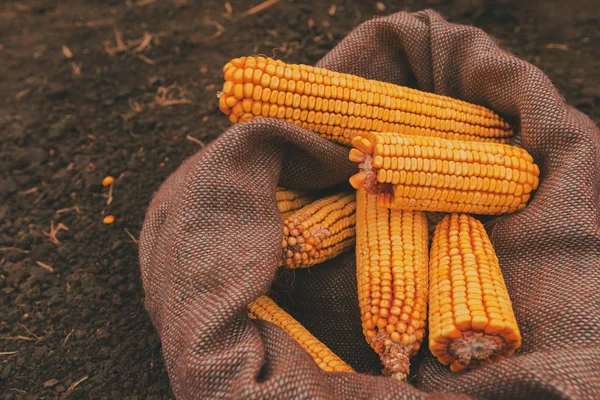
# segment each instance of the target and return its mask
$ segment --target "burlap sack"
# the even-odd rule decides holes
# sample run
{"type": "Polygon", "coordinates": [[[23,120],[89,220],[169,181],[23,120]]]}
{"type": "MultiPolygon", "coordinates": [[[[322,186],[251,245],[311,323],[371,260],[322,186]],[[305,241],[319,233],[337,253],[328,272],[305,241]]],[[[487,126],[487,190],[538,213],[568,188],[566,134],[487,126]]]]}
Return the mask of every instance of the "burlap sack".
{"type": "Polygon", "coordinates": [[[356,169],[347,159],[348,149],[329,142],[312,133],[278,121],[264,119],[232,127],[218,139],[182,165],[162,186],[150,205],[140,241],[140,258],[147,308],[162,341],[164,357],[173,390],[178,398],[393,398],[452,397],[451,393],[490,398],[600,398],[600,312],[599,131],[592,121],[565,103],[546,76],[537,68],[499,49],[487,35],[475,28],[449,24],[431,10],[414,14],[401,13],[363,23],[319,62],[319,66],[452,96],[493,108],[519,127],[519,142],[533,155],[541,170],[541,183],[525,211],[496,218],[488,227],[502,266],[524,342],[516,357],[468,373],[454,374],[435,360],[425,346],[414,361],[410,384],[378,376],[379,362],[362,337],[356,294],[355,264],[351,253],[310,270],[277,272],[276,290],[295,317],[362,374],[325,374],[291,338],[272,324],[252,321],[246,315],[246,304],[268,291],[276,275],[281,229],[273,190],[278,183],[291,188],[318,189],[344,182],[356,169]]]}

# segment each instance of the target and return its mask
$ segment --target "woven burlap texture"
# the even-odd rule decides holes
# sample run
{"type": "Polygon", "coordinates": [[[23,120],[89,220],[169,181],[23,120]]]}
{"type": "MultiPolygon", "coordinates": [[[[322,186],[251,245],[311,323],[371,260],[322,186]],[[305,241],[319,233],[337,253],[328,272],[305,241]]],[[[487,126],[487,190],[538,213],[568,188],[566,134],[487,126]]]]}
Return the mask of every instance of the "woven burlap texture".
{"type": "Polygon", "coordinates": [[[467,373],[455,374],[435,360],[425,346],[413,363],[410,385],[377,375],[379,364],[362,337],[356,291],[354,256],[350,253],[309,270],[276,272],[281,240],[281,225],[274,195],[276,185],[302,189],[320,189],[345,182],[357,169],[348,159],[348,148],[329,142],[315,134],[280,121],[264,119],[233,126],[202,151],[189,159],[163,184],[151,202],[140,239],[140,261],[147,309],[162,341],[163,354],[173,391],[178,398],[445,398],[467,396],[501,399],[531,398],[600,398],[600,294],[599,131],[591,120],[565,103],[548,78],[539,69],[502,50],[479,28],[450,24],[433,11],[400,13],[362,23],[319,62],[319,66],[459,98],[495,109],[518,128],[517,141],[533,155],[541,170],[541,184],[525,210],[499,217],[486,226],[495,246],[522,333],[523,344],[515,357],[467,373]],[[250,320],[245,313],[247,304],[268,291],[273,282],[293,314],[334,351],[363,374],[334,374],[322,372],[303,349],[275,325],[250,320]]]}

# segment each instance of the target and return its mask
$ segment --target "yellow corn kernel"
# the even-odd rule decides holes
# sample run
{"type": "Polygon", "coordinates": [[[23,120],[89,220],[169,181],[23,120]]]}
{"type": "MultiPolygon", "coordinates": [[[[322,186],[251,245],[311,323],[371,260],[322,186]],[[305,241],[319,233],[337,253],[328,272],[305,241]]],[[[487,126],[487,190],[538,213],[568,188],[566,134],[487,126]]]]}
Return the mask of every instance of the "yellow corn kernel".
{"type": "Polygon", "coordinates": [[[291,214],[283,222],[282,258],[281,265],[290,268],[306,267],[320,263],[335,257],[353,246],[355,241],[355,210],[356,206],[354,193],[340,193],[314,201],[291,214]]]}
{"type": "Polygon", "coordinates": [[[425,332],[425,325],[427,309],[428,273],[428,242],[427,221],[423,212],[415,211],[392,210],[378,206],[376,196],[368,193],[360,188],[357,192],[356,254],[358,297],[364,334],[368,342],[379,355],[383,365],[385,374],[401,380],[405,379],[409,371],[409,358],[416,354],[421,345],[425,332]]]}
{"type": "Polygon", "coordinates": [[[517,211],[524,208],[532,192],[537,188],[539,180],[539,169],[530,154],[523,149],[505,144],[460,141],[437,138],[405,135],[390,133],[371,132],[354,138],[352,142],[355,151],[350,153],[350,159],[358,162],[361,171],[349,179],[354,188],[364,187],[368,192],[378,194],[378,203],[382,206],[398,209],[440,212],[462,212],[480,214],[497,214],[517,211]]]}
{"type": "Polygon", "coordinates": [[[395,132],[405,134],[440,137],[448,139],[473,140],[506,143],[513,132],[509,125],[494,112],[481,106],[448,97],[387,83],[304,65],[287,64],[279,60],[261,57],[244,57],[228,63],[224,69],[225,82],[219,100],[220,108],[234,123],[256,118],[267,117],[278,118],[319,133],[328,139],[347,145],[357,135],[362,135],[370,130],[395,132]],[[235,106],[246,99],[250,99],[258,107],[250,106],[256,112],[241,114],[244,108],[235,106]],[[256,96],[256,87],[262,88],[263,96],[256,96]],[[264,94],[268,89],[269,95],[264,94]]]}
{"type": "Polygon", "coordinates": [[[473,368],[490,361],[495,361],[512,354],[521,345],[521,337],[497,257],[487,234],[480,221],[466,214],[451,214],[445,216],[437,226],[431,246],[430,264],[429,319],[429,344],[433,355],[455,372],[469,368],[473,368]]]}
{"type": "Polygon", "coordinates": [[[354,372],[352,368],[315,337],[295,319],[276,304],[273,300],[266,296],[262,296],[248,305],[248,311],[250,318],[271,322],[277,325],[293,337],[295,341],[307,351],[319,366],[322,370],[329,372],[354,372]]]}
{"type": "Polygon", "coordinates": [[[284,220],[298,210],[305,206],[311,202],[311,198],[303,192],[296,190],[277,187],[275,195],[278,207],[281,214],[281,219],[284,220]]]}

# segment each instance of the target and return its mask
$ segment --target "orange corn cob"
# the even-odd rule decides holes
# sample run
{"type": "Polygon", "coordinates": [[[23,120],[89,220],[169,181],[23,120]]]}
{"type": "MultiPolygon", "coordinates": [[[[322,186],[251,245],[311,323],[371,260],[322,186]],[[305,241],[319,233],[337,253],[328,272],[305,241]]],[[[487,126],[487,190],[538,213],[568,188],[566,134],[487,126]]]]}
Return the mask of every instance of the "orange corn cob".
{"type": "Polygon", "coordinates": [[[506,142],[513,132],[508,124],[492,111],[483,107],[448,97],[404,87],[306,65],[287,64],[281,61],[263,57],[240,57],[226,64],[223,69],[225,82],[219,98],[220,109],[235,123],[263,117],[277,118],[316,132],[329,139],[342,144],[350,144],[352,138],[370,131],[387,131],[418,135],[455,139],[506,142]]]}
{"type": "Polygon", "coordinates": [[[281,219],[284,220],[296,211],[303,207],[311,202],[311,198],[301,191],[279,187],[276,187],[276,199],[279,210],[281,214],[281,219]]]}
{"type": "Polygon", "coordinates": [[[353,187],[364,187],[370,192],[378,195],[378,203],[382,206],[398,209],[446,212],[463,212],[479,214],[496,214],[516,211],[522,209],[538,185],[539,169],[533,162],[533,158],[524,150],[514,146],[492,143],[471,142],[387,133],[371,132],[353,139],[354,148],[349,152],[350,159],[358,163],[361,171],[349,179],[353,187]]]}
{"type": "Polygon", "coordinates": [[[428,276],[428,241],[427,222],[423,212],[415,211],[391,210],[377,205],[376,196],[368,193],[360,188],[357,192],[357,229],[356,252],[358,296],[362,319],[363,331],[368,342],[380,356],[384,369],[384,373],[400,380],[405,379],[409,371],[409,358],[417,353],[424,338],[427,306],[428,276]]]}
{"type": "Polygon", "coordinates": [[[292,336],[312,357],[322,370],[329,372],[354,372],[352,368],[315,337],[295,319],[281,308],[271,299],[265,296],[262,296],[248,305],[248,311],[251,318],[270,322],[275,324],[292,336]]]}
{"type": "Polygon", "coordinates": [[[306,267],[314,265],[335,257],[345,251],[353,247],[355,239],[355,193],[341,193],[317,200],[296,211],[286,218],[283,223],[282,258],[281,265],[291,268],[306,267]]]}
{"type": "Polygon", "coordinates": [[[442,364],[450,365],[451,370],[456,372],[467,368],[472,368],[510,355],[521,345],[521,337],[499,264],[490,240],[481,222],[471,216],[464,214],[452,214],[444,217],[436,229],[431,247],[430,268],[429,348],[442,364]]]}

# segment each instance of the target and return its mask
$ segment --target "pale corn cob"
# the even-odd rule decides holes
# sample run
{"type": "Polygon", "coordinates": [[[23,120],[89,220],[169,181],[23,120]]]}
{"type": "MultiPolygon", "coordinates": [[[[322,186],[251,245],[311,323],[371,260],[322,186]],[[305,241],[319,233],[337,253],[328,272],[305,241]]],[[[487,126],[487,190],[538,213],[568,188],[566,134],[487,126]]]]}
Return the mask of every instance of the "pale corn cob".
{"type": "Polygon", "coordinates": [[[306,65],[287,64],[281,61],[263,57],[240,57],[226,64],[223,69],[225,82],[219,100],[220,108],[235,123],[263,117],[277,118],[316,132],[329,139],[344,144],[349,144],[353,137],[371,131],[388,131],[408,134],[468,140],[507,142],[513,132],[508,124],[494,112],[481,106],[448,97],[387,83],[306,65]]]}
{"type": "Polygon", "coordinates": [[[250,317],[256,319],[267,321],[277,325],[293,337],[311,356],[322,370],[329,372],[354,372],[352,368],[335,354],[324,344],[317,339],[312,334],[290,315],[277,305],[273,300],[266,296],[262,296],[248,305],[248,312],[250,317]]]}
{"type": "Polygon", "coordinates": [[[363,331],[368,342],[380,356],[386,374],[401,380],[406,378],[409,371],[409,358],[417,352],[421,345],[425,331],[428,283],[428,241],[427,222],[423,212],[415,211],[391,210],[377,205],[376,196],[368,193],[360,188],[357,192],[356,254],[358,297],[362,319],[363,331]]]}
{"type": "Polygon", "coordinates": [[[362,170],[349,179],[354,188],[365,187],[369,192],[377,194],[378,203],[383,206],[397,209],[448,212],[464,212],[480,214],[496,214],[516,211],[522,209],[538,185],[539,169],[525,150],[513,146],[494,143],[468,142],[428,137],[413,136],[390,133],[371,132],[353,139],[354,148],[349,152],[350,159],[358,163],[362,170]]]}
{"type": "Polygon", "coordinates": [[[464,214],[452,214],[445,216],[437,226],[431,246],[430,275],[429,347],[432,353],[441,362],[456,372],[468,368],[472,368],[510,355],[521,345],[521,337],[508,293],[496,255],[489,238],[481,222],[471,216],[464,214]]]}
{"type": "Polygon", "coordinates": [[[335,257],[345,251],[352,248],[355,242],[355,193],[339,193],[309,203],[286,218],[283,223],[282,256],[281,265],[291,268],[306,267],[320,263],[335,257]]]}

